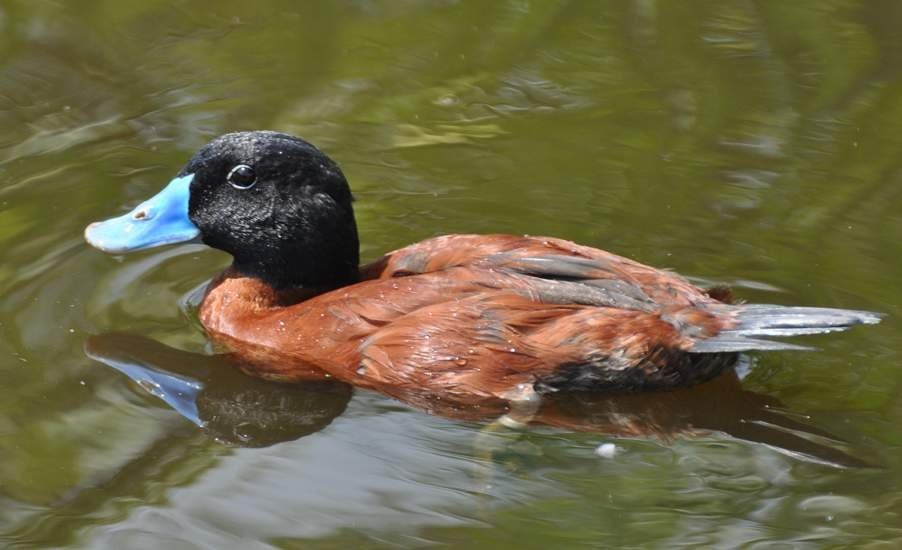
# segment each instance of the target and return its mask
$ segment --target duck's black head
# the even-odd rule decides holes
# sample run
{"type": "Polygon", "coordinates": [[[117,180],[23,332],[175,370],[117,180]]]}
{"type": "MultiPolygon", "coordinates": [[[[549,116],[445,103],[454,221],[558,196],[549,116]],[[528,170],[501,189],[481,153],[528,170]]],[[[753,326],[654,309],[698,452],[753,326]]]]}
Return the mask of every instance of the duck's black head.
{"type": "Polygon", "coordinates": [[[359,246],[349,186],[339,167],[313,145],[296,137],[269,131],[227,133],[201,148],[165,189],[124,216],[89,226],[85,237],[93,246],[109,252],[122,252],[199,238],[207,245],[230,253],[234,258],[234,268],[242,274],[259,278],[279,289],[293,287],[332,288],[353,282],[358,274],[359,246]]]}

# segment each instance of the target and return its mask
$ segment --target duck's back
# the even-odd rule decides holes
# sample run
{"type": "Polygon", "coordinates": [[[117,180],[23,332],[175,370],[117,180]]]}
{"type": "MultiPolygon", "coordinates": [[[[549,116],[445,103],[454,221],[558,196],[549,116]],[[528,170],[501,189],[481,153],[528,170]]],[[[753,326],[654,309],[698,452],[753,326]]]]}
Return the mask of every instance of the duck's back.
{"type": "Polygon", "coordinates": [[[642,307],[643,302],[651,310],[663,305],[690,305],[717,301],[679,275],[662,269],[657,269],[605,251],[556,238],[527,236],[466,234],[435,237],[392,252],[362,269],[365,278],[386,278],[440,271],[453,267],[463,266],[497,270],[512,274],[528,276],[557,283],[572,282],[584,285],[574,300],[594,304],[601,298],[591,289],[599,289],[610,294],[612,300],[620,300],[614,305],[632,308],[642,307]]]}

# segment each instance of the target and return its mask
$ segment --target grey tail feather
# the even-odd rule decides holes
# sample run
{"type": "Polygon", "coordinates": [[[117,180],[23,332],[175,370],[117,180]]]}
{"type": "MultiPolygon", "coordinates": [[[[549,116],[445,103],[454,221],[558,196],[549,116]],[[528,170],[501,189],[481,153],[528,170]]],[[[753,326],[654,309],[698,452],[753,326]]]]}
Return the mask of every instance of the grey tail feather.
{"type": "Polygon", "coordinates": [[[791,307],[775,305],[752,304],[731,307],[736,315],[737,325],[710,338],[697,342],[690,351],[698,353],[731,352],[754,350],[810,350],[815,348],[761,338],[817,334],[844,331],[855,325],[864,324],[878,324],[883,316],[872,312],[831,308],[805,307],[791,307]]]}

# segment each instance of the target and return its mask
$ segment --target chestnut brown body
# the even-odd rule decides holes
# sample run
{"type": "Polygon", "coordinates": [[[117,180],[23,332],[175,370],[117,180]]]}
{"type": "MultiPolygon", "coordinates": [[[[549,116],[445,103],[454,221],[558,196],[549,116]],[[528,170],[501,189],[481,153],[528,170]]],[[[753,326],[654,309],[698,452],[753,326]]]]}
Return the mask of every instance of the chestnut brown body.
{"type": "Polygon", "coordinates": [[[211,283],[200,309],[200,320],[212,338],[226,345],[252,374],[275,380],[298,381],[328,376],[360,386],[410,398],[409,393],[463,403],[505,398],[520,384],[534,385],[539,389],[628,390],[689,385],[713,377],[733,362],[733,353],[693,354],[690,350],[697,339],[713,336],[735,324],[727,307],[681,277],[603,251],[552,238],[493,235],[446,235],[400,249],[361,269],[360,282],[297,301],[297,291],[278,292],[261,281],[228,271],[211,283]]]}

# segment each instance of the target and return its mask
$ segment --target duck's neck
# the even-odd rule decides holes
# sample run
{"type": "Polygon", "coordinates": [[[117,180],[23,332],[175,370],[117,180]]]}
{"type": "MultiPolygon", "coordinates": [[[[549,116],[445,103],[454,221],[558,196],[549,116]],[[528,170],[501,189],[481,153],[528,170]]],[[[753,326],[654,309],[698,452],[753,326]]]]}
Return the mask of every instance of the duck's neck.
{"type": "Polygon", "coordinates": [[[300,302],[322,293],[317,289],[298,287],[279,289],[256,277],[248,276],[238,271],[233,267],[229,267],[210,282],[206,289],[203,305],[210,306],[212,302],[220,302],[219,307],[237,307],[246,312],[259,312],[300,302]]]}
{"type": "Polygon", "coordinates": [[[260,246],[233,251],[234,262],[231,271],[242,276],[258,279],[278,292],[291,292],[301,289],[316,292],[323,292],[357,282],[359,275],[359,241],[352,213],[347,220],[328,218],[307,221],[300,229],[267,241],[260,246]]]}
{"type": "Polygon", "coordinates": [[[299,294],[306,295],[320,293],[357,282],[359,275],[359,268],[355,259],[337,263],[326,269],[321,266],[312,266],[303,261],[293,262],[278,259],[243,261],[236,259],[229,270],[234,276],[257,280],[277,293],[286,295],[299,294]]]}

